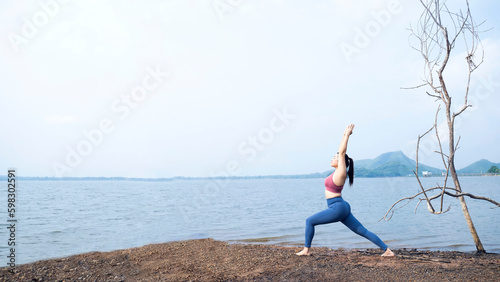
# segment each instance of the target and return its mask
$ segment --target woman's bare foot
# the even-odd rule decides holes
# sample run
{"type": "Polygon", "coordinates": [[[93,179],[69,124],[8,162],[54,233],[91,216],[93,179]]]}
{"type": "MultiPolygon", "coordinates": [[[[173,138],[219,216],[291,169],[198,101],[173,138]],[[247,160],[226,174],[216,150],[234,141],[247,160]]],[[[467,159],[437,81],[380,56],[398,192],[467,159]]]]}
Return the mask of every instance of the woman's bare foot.
{"type": "Polygon", "coordinates": [[[395,255],[393,251],[388,248],[386,250],[381,256],[386,257],[394,257],[395,255]]]}
{"type": "Polygon", "coordinates": [[[309,256],[312,254],[309,252],[309,248],[305,247],[303,247],[305,248],[301,251],[297,253],[296,254],[296,255],[301,256],[309,256]]]}

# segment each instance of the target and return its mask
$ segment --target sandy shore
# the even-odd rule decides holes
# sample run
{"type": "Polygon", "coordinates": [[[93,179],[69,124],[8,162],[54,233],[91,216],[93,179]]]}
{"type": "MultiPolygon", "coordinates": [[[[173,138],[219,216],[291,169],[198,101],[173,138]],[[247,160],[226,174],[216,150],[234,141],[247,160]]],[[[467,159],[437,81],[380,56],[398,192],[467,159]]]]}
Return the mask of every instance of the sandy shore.
{"type": "Polygon", "coordinates": [[[314,254],[309,257],[299,257],[293,254],[301,248],[266,245],[234,244],[208,239],[203,239],[148,245],[143,247],[107,252],[95,252],[77,255],[65,258],[45,260],[18,266],[12,274],[8,268],[0,268],[0,281],[190,281],[310,281],[338,280],[343,281],[373,281],[377,280],[394,281],[500,281],[500,254],[491,254],[479,255],[457,252],[438,252],[407,250],[396,250],[397,258],[382,258],[380,250],[333,250],[326,248],[313,248],[314,254]]]}

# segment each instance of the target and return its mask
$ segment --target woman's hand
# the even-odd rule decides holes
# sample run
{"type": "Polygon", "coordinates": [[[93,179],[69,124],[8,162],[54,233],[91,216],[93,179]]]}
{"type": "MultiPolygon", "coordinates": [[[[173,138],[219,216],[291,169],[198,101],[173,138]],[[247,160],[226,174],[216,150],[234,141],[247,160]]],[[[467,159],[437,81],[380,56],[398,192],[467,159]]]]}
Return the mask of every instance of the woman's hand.
{"type": "Polygon", "coordinates": [[[352,134],[354,126],[354,124],[350,124],[350,126],[349,124],[345,130],[344,135],[348,136],[352,134]]]}

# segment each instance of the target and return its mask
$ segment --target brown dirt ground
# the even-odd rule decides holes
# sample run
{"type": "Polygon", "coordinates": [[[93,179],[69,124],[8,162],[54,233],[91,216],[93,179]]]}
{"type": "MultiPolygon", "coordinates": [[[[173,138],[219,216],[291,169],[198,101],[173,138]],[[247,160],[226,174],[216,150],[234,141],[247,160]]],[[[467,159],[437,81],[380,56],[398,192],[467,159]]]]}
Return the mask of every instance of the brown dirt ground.
{"type": "Polygon", "coordinates": [[[0,268],[0,281],[193,281],[324,281],[328,280],[351,281],[494,281],[500,281],[500,254],[488,254],[478,255],[470,253],[452,252],[437,252],[410,250],[395,250],[396,258],[383,258],[380,250],[333,250],[326,248],[312,248],[313,255],[309,257],[301,257],[294,255],[302,248],[267,245],[231,244],[211,239],[201,239],[150,245],[136,248],[106,252],[93,252],[63,258],[47,260],[16,266],[13,274],[9,268],[0,268]]]}

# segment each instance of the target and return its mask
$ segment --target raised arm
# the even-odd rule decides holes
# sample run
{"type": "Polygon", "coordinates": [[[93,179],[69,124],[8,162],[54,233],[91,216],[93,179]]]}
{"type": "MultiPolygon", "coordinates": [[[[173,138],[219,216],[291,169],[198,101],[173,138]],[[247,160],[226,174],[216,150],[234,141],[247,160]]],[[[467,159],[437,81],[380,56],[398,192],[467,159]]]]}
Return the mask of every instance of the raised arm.
{"type": "Polygon", "coordinates": [[[347,146],[349,137],[352,133],[354,126],[354,124],[349,124],[351,125],[348,125],[344,132],[344,134],[341,143],[339,147],[338,153],[341,155],[345,155],[345,154],[347,150],[347,146]]]}
{"type": "Polygon", "coordinates": [[[345,161],[345,154],[346,154],[349,137],[352,133],[354,126],[354,124],[349,124],[351,125],[348,125],[344,132],[344,133],[338,152],[338,158],[337,160],[338,164],[334,174],[333,175],[333,182],[337,185],[339,186],[344,185],[347,175],[347,169],[345,161]]]}

